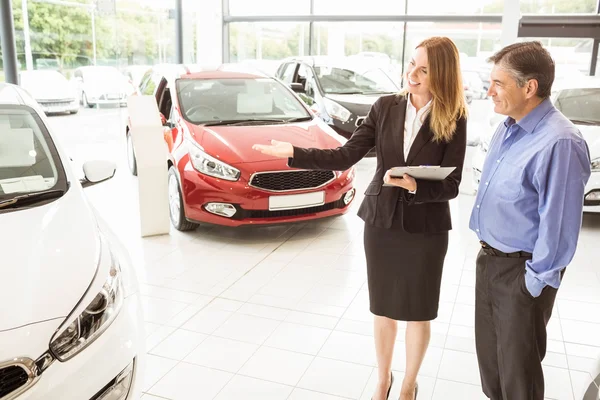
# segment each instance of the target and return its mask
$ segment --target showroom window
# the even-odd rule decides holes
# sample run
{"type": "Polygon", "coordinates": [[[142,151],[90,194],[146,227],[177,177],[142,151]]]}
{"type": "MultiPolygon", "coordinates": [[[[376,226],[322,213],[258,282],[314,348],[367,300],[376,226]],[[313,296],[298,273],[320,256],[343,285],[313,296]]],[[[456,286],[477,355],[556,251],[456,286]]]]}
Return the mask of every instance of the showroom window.
{"type": "Polygon", "coordinates": [[[504,10],[504,0],[470,0],[456,1],[436,0],[430,1],[408,0],[408,14],[415,15],[466,15],[501,14],[504,10]]]}
{"type": "Polygon", "coordinates": [[[593,44],[593,39],[569,38],[519,38],[519,41],[534,40],[540,41],[551,54],[556,64],[555,77],[555,87],[565,82],[589,75],[593,44]]]}
{"type": "Polygon", "coordinates": [[[310,0],[279,1],[267,0],[255,0],[251,1],[245,0],[229,0],[229,15],[236,15],[246,16],[255,15],[306,15],[310,14],[310,0]]]}
{"type": "Polygon", "coordinates": [[[314,0],[314,13],[317,15],[401,15],[405,14],[405,0],[397,0],[393,1],[387,0],[371,0],[366,3],[362,0],[314,0]]]}
{"type": "Polygon", "coordinates": [[[469,71],[476,72],[480,75],[482,81],[487,82],[489,75],[487,58],[501,48],[500,38],[501,34],[501,24],[471,23],[425,23],[407,23],[407,29],[405,65],[410,59],[416,46],[425,38],[436,35],[446,36],[453,40],[459,50],[461,57],[461,66],[464,71],[469,71]]]}
{"type": "Polygon", "coordinates": [[[542,1],[538,0],[520,0],[520,11],[524,14],[569,14],[592,13],[597,13],[598,0],[571,0],[567,1],[563,0],[546,0],[542,1]]]}
{"type": "Polygon", "coordinates": [[[16,45],[19,69],[52,69],[60,71],[69,79],[76,68],[90,65],[111,66],[122,68],[131,65],[146,65],[154,63],[170,62],[174,60],[174,20],[169,13],[169,8],[173,8],[174,0],[169,0],[149,2],[140,0],[110,2],[87,0],[63,0],[59,2],[38,0],[13,0],[12,4],[15,24],[16,45]],[[23,23],[26,16],[28,24],[23,23]]]}
{"type": "Polygon", "coordinates": [[[354,22],[334,23],[314,23],[313,43],[314,47],[313,54],[327,56],[352,56],[357,59],[374,63],[386,71],[394,80],[398,81],[401,75],[403,50],[403,36],[404,22],[354,22]]]}
{"type": "Polygon", "coordinates": [[[273,75],[277,69],[279,62],[269,62],[269,60],[280,60],[287,57],[308,55],[309,37],[309,23],[280,22],[274,23],[266,22],[262,23],[230,23],[230,62],[246,62],[273,75]],[[259,63],[254,63],[253,60],[265,60],[259,63]]]}

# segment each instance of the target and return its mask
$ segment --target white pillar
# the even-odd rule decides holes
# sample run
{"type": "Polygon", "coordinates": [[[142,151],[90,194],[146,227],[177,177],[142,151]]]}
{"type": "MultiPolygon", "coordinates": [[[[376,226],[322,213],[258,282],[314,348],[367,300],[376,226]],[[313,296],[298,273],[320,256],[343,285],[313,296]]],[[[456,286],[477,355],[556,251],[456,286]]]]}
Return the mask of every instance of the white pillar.
{"type": "Polygon", "coordinates": [[[223,63],[223,41],[222,34],[223,30],[222,13],[222,4],[221,0],[203,0],[199,2],[188,0],[188,3],[202,3],[197,5],[197,46],[196,51],[197,63],[203,65],[218,65],[223,63]]]}
{"type": "Polygon", "coordinates": [[[298,48],[298,56],[304,56],[305,54],[305,24],[301,24],[300,27],[299,47],[298,48]]]}
{"type": "Polygon", "coordinates": [[[182,60],[184,64],[191,64],[196,63],[198,55],[196,53],[197,50],[194,45],[194,28],[198,29],[200,27],[196,20],[196,14],[200,12],[197,7],[194,7],[194,0],[183,0],[182,3],[182,47],[182,60]]]}
{"type": "Polygon", "coordinates": [[[138,184],[138,194],[140,218],[140,231],[142,237],[165,234],[169,234],[170,229],[168,183],[166,163],[168,151],[164,136],[164,129],[160,120],[156,99],[152,96],[128,96],[128,113],[130,121],[130,126],[137,166],[138,184]]]}
{"type": "Polygon", "coordinates": [[[503,47],[512,44],[516,42],[518,37],[518,30],[520,18],[520,4],[519,0],[504,0],[504,10],[503,14],[502,23],[501,46],[503,47]]]}
{"type": "Polygon", "coordinates": [[[26,64],[26,70],[33,70],[32,50],[30,40],[29,18],[28,13],[28,0],[23,0],[22,3],[23,25],[24,41],[26,64]]]}
{"type": "Polygon", "coordinates": [[[90,11],[91,13],[91,22],[92,36],[93,58],[93,65],[96,66],[97,64],[97,53],[96,36],[95,17],[96,9],[96,5],[92,6],[90,11]]]}
{"type": "Polygon", "coordinates": [[[260,25],[259,24],[256,30],[256,44],[257,42],[256,48],[256,52],[255,59],[260,60],[262,60],[262,29],[260,25]]]}

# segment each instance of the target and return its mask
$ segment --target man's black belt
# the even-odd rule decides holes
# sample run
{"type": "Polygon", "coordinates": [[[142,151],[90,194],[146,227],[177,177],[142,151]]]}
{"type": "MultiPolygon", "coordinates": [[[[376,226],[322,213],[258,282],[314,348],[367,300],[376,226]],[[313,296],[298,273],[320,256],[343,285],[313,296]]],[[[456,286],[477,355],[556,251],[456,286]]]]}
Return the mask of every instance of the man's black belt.
{"type": "Polygon", "coordinates": [[[492,247],[484,241],[480,241],[482,249],[486,254],[501,257],[517,258],[524,257],[532,257],[531,253],[523,251],[514,252],[510,253],[506,253],[492,247]]]}

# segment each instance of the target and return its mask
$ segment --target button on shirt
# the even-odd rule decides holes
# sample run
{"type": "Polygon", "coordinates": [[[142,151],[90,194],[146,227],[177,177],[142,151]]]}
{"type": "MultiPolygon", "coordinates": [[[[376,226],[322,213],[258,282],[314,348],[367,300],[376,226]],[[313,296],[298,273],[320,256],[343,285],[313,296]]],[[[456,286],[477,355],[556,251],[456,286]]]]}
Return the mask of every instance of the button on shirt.
{"type": "Polygon", "coordinates": [[[584,190],[591,173],[591,165],[588,146],[577,128],[554,107],[547,98],[518,123],[510,117],[499,126],[491,142],[482,173],[480,185],[470,220],[470,229],[476,232],[480,240],[503,252],[527,251],[533,254],[532,259],[526,262],[525,280],[528,291],[536,298],[547,284],[558,289],[560,282],[560,271],[570,263],[574,255],[581,226],[584,190]]]}
{"type": "Polygon", "coordinates": [[[408,97],[404,128],[404,159],[407,160],[410,149],[416,137],[424,122],[426,114],[429,110],[432,102],[431,100],[417,112],[416,108],[412,103],[412,99],[409,93],[408,97]]]}

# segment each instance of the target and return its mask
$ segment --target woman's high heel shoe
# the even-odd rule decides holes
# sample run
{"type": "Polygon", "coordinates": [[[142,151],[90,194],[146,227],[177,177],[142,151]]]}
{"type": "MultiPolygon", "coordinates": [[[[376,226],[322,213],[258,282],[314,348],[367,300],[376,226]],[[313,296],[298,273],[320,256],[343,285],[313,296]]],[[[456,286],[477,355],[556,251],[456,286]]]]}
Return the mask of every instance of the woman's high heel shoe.
{"type": "Polygon", "coordinates": [[[387,392],[386,399],[386,400],[389,399],[390,394],[394,379],[393,373],[391,373],[391,380],[390,385],[387,392]]]}
{"type": "Polygon", "coordinates": [[[418,390],[418,383],[416,383],[415,389],[414,400],[418,399],[417,398],[418,390]]]}
{"type": "Polygon", "coordinates": [[[390,385],[387,392],[386,399],[387,400],[389,399],[389,394],[390,396],[391,389],[393,385],[394,377],[392,372],[391,374],[391,378],[390,385]]]}

